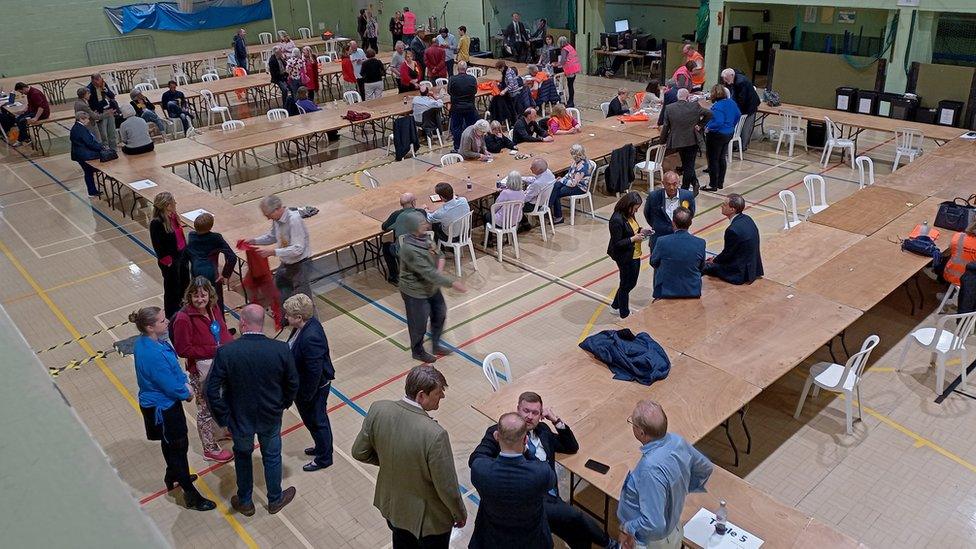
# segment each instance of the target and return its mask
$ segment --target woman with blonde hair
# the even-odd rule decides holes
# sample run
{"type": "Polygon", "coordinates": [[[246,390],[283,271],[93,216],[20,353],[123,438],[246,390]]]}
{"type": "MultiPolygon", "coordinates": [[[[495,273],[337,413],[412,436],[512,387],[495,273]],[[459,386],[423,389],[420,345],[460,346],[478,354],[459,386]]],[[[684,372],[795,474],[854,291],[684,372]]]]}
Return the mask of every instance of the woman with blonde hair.
{"type": "Polygon", "coordinates": [[[331,361],[328,342],[322,324],[314,315],[315,311],[310,297],[300,293],[287,298],[283,304],[284,313],[292,330],[287,341],[292,353],[299,376],[299,387],[295,402],[301,418],[312,437],[315,446],[305,449],[304,453],[314,459],[302,467],[305,472],[312,472],[329,467],[333,462],[333,439],[330,422],[327,413],[327,401],[335,371],[331,361]]]}
{"type": "Polygon", "coordinates": [[[302,79],[302,85],[307,89],[308,95],[308,99],[314,103],[316,92],[319,88],[319,66],[317,58],[312,50],[309,46],[302,47],[302,56],[305,64],[304,75],[302,79]]]}
{"type": "Polygon", "coordinates": [[[714,192],[723,188],[727,167],[728,157],[727,153],[728,145],[734,135],[735,128],[741,115],[740,110],[734,100],[730,98],[727,89],[721,84],[716,84],[711,89],[711,110],[712,116],[705,126],[705,141],[709,180],[709,185],[701,189],[707,191],[714,192]]]}
{"type": "Polygon", "coordinates": [[[176,208],[176,201],[171,193],[164,191],[156,195],[153,202],[152,218],[149,224],[149,231],[152,245],[163,280],[164,311],[167,319],[171,318],[180,308],[184,292],[189,280],[189,266],[184,250],[186,246],[186,238],[176,208]]]}
{"type": "Polygon", "coordinates": [[[173,335],[172,339],[177,355],[186,359],[186,369],[192,391],[195,396],[197,408],[196,422],[205,460],[223,462],[231,461],[234,456],[230,450],[220,448],[218,440],[231,438],[214,421],[202,387],[209,371],[218,348],[234,340],[226,327],[222,312],[219,307],[216,290],[207,278],[199,275],[191,281],[185,293],[184,306],[173,318],[172,325],[173,335]]]}
{"type": "Polygon", "coordinates": [[[554,218],[553,223],[558,224],[563,222],[561,198],[568,196],[585,194],[588,190],[588,186],[592,176],[593,167],[590,160],[586,156],[585,149],[581,144],[577,143],[570,148],[570,152],[573,162],[567,174],[555,182],[550,201],[550,206],[554,218]]]}
{"type": "Polygon", "coordinates": [[[549,135],[553,135],[572,134],[580,132],[579,122],[568,113],[565,106],[560,103],[556,103],[553,107],[548,123],[549,135]]]}
{"type": "Polygon", "coordinates": [[[520,172],[516,171],[511,171],[505,180],[505,186],[501,191],[495,200],[496,204],[504,202],[515,201],[519,202],[520,206],[510,212],[510,218],[506,220],[502,210],[498,210],[491,221],[494,227],[514,226],[522,217],[522,206],[525,200],[525,194],[523,190],[523,181],[520,172]]]}

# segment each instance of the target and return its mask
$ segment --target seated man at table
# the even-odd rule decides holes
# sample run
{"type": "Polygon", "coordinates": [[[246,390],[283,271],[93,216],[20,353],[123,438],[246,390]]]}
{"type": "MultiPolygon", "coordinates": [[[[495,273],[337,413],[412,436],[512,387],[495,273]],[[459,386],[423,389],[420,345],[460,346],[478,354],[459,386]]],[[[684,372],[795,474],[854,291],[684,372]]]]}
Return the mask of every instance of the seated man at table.
{"type": "Polygon", "coordinates": [[[193,128],[192,121],[194,116],[188,109],[189,106],[185,94],[177,89],[177,82],[171,79],[168,83],[168,90],[163,93],[161,97],[160,104],[166,112],[168,117],[172,119],[179,118],[182,124],[185,133],[193,128]]]}
{"type": "Polygon", "coordinates": [[[155,105],[146,97],[142,91],[138,90],[134,90],[130,92],[130,104],[135,110],[136,115],[142,118],[148,123],[154,124],[159,131],[159,135],[165,136],[166,130],[166,126],[155,110],[155,105]]]}
{"type": "Polygon", "coordinates": [[[547,134],[546,129],[538,123],[538,115],[536,109],[529,107],[518,118],[513,129],[513,140],[516,145],[525,142],[549,142],[554,139],[547,134]]]}
{"type": "Polygon", "coordinates": [[[760,233],[753,219],[744,213],[745,201],[741,195],[733,193],[728,195],[721,207],[722,214],[731,220],[724,236],[724,248],[720,254],[707,260],[703,274],[717,277],[735,285],[751,283],[764,274],[760,252],[760,233]]]}
{"type": "MultiPolygon", "coordinates": [[[[516,411],[524,421],[528,431],[527,443],[524,455],[527,459],[545,462],[555,471],[555,453],[576,454],[579,450],[579,445],[572,431],[551,408],[544,408],[541,396],[534,392],[524,392],[519,396],[516,411]],[[544,423],[542,419],[548,420],[556,430],[544,423]]],[[[612,541],[596,522],[577,508],[570,505],[559,497],[558,485],[546,494],[544,502],[546,517],[550,530],[574,549],[589,549],[593,543],[602,547],[617,547],[616,542],[612,541]]],[[[497,426],[492,426],[487,429],[482,440],[469,457],[469,467],[480,457],[497,457],[501,451],[495,436],[497,426]]]]}
{"type": "Polygon", "coordinates": [[[31,137],[27,126],[36,124],[50,116],[51,110],[47,99],[41,90],[22,82],[18,82],[15,86],[15,91],[26,96],[27,102],[26,110],[16,116],[9,113],[4,109],[0,109],[4,132],[8,132],[15,124],[18,128],[19,132],[17,141],[9,144],[14,147],[31,143],[31,137]]]}
{"type": "MultiPolygon", "coordinates": [[[[553,185],[557,179],[548,166],[548,162],[543,158],[537,157],[532,160],[530,166],[531,176],[523,176],[522,180],[527,185],[525,191],[525,200],[523,208],[523,212],[527,213],[532,211],[536,208],[536,203],[541,193],[545,188],[553,185]]],[[[519,228],[520,233],[530,230],[532,226],[527,216],[523,216],[519,228]]]]}
{"type": "Polygon", "coordinates": [[[694,216],[695,210],[695,200],[693,191],[679,188],[679,175],[673,171],[664,172],[662,183],[662,188],[656,189],[649,193],[645,202],[643,213],[648,225],[654,232],[649,239],[649,247],[652,251],[657,238],[674,233],[673,214],[677,208],[682,207],[688,208],[694,216]]]}
{"type": "Polygon", "coordinates": [[[424,120],[424,113],[431,109],[439,109],[443,108],[444,104],[441,100],[431,96],[429,87],[425,86],[420,86],[419,95],[413,97],[412,102],[414,120],[417,125],[421,125],[424,120]]]}
{"type": "Polygon", "coordinates": [[[405,217],[401,214],[413,211],[426,215],[426,211],[416,208],[416,199],[413,193],[408,192],[401,195],[399,200],[400,208],[391,213],[381,226],[383,231],[393,231],[394,238],[392,242],[382,242],[382,252],[387,265],[388,271],[387,281],[397,286],[399,279],[399,265],[398,261],[399,249],[399,238],[407,232],[404,222],[405,217]]]}
{"type": "Polygon", "coordinates": [[[702,269],[705,263],[705,240],[687,232],[692,222],[693,214],[688,208],[679,207],[674,211],[673,218],[674,232],[658,239],[651,254],[650,263],[654,270],[652,298],[656,299],[665,298],[700,298],[702,285],[702,269]]]}
{"type": "Polygon", "coordinates": [[[453,187],[449,183],[441,182],[435,185],[435,193],[440,197],[443,202],[443,206],[432,212],[426,211],[428,220],[431,224],[437,240],[443,241],[447,241],[447,232],[450,224],[471,212],[470,207],[466,198],[461,196],[455,196],[453,187]]]}
{"type": "Polygon", "coordinates": [[[308,89],[304,86],[300,86],[297,90],[296,94],[297,98],[296,105],[304,111],[305,113],[314,112],[321,110],[319,106],[315,102],[310,100],[308,89]]]}
{"type": "Polygon", "coordinates": [[[623,88],[619,88],[617,94],[609,105],[606,117],[619,116],[630,114],[630,109],[628,103],[628,99],[629,91],[623,88]]]}

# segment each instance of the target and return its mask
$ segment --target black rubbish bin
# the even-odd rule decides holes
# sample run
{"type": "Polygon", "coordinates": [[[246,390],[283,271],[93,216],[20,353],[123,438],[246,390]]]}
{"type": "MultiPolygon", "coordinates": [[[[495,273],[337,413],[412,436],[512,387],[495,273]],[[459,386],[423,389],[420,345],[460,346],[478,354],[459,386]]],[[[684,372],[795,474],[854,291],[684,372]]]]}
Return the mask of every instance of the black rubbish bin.
{"type": "Polygon", "coordinates": [[[904,120],[914,120],[920,99],[916,96],[896,95],[891,98],[891,109],[889,115],[890,118],[904,120]]]}
{"type": "Polygon", "coordinates": [[[951,100],[940,100],[937,106],[935,121],[936,124],[948,126],[958,126],[961,118],[964,106],[963,102],[951,100]]]}
{"type": "Polygon", "coordinates": [[[920,123],[933,124],[935,123],[936,113],[936,109],[930,109],[920,108],[916,110],[915,121],[920,123]]]}

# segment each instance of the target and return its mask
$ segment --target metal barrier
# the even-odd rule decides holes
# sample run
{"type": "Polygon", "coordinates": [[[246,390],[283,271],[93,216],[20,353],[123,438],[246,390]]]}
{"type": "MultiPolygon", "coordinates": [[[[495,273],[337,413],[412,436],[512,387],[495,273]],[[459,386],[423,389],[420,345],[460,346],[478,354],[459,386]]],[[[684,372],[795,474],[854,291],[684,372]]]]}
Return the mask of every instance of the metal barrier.
{"type": "Polygon", "coordinates": [[[85,45],[86,54],[89,65],[99,65],[157,57],[156,49],[153,37],[148,35],[132,35],[87,41],[85,45]]]}

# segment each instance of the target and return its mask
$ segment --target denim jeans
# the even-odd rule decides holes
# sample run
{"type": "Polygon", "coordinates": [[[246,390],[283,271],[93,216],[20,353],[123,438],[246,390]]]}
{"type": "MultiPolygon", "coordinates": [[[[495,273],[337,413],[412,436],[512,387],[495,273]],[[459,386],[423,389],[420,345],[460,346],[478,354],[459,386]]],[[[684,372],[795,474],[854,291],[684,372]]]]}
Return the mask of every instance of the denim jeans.
{"type": "Polygon", "coordinates": [[[554,219],[560,219],[563,217],[562,210],[561,198],[568,196],[585,194],[587,191],[577,186],[568,186],[560,181],[555,181],[553,191],[550,200],[550,205],[554,219]]]}
{"type": "Polygon", "coordinates": [[[145,109],[140,116],[148,123],[151,123],[156,125],[161,135],[165,135],[166,131],[166,126],[160,118],[155,112],[151,110],[145,109]]]}
{"type": "Polygon", "coordinates": [[[260,447],[267,488],[267,494],[269,505],[277,504],[282,498],[281,479],[282,473],[281,450],[282,449],[280,419],[278,423],[261,432],[249,434],[244,434],[233,432],[233,444],[238,498],[241,505],[248,505],[252,503],[253,482],[252,457],[254,446],[254,437],[256,433],[260,447]]]}
{"type": "Polygon", "coordinates": [[[450,130],[453,140],[453,148],[455,151],[459,150],[461,140],[461,136],[464,130],[475,123],[479,118],[478,114],[476,110],[467,110],[460,112],[456,112],[453,109],[450,114],[450,130]]]}

